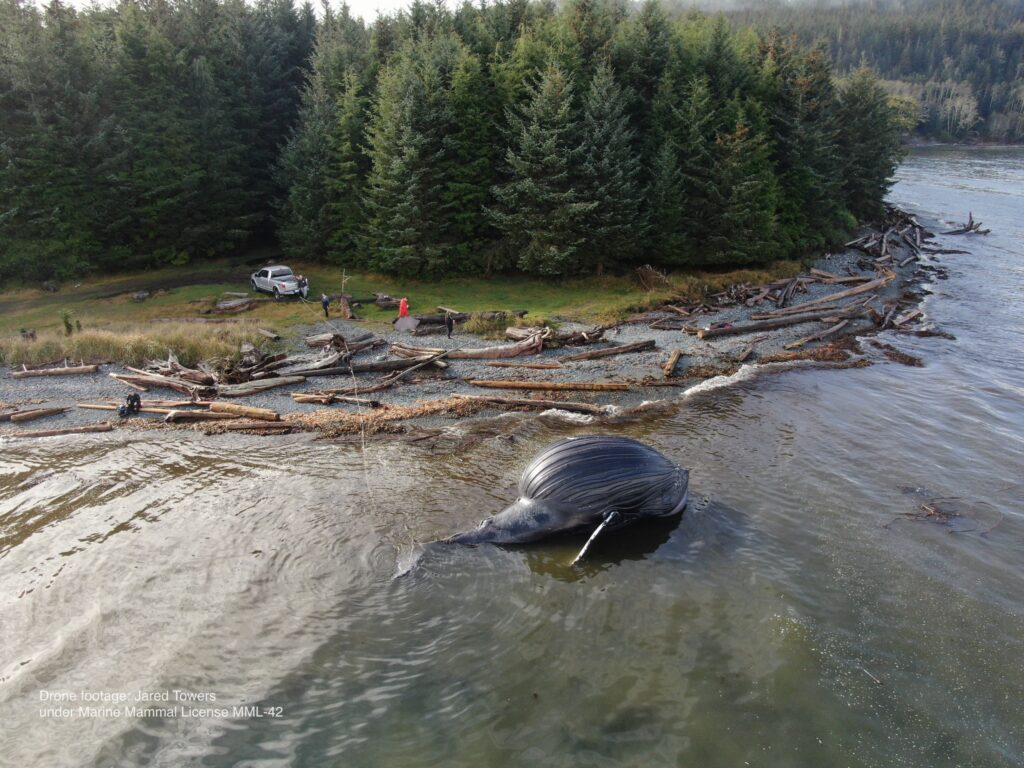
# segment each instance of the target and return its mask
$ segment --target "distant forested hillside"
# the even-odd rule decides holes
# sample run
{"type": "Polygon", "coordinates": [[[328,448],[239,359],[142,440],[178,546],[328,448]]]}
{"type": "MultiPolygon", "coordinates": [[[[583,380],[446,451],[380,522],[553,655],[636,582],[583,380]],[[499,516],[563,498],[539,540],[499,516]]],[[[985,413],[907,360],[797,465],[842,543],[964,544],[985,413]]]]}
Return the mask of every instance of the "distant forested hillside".
{"type": "Polygon", "coordinates": [[[54,0],[43,11],[22,0],[0,0],[0,279],[35,279],[214,257],[276,233],[288,255],[413,276],[522,271],[542,275],[594,274],[648,262],[670,267],[755,264],[807,252],[839,237],[858,218],[877,214],[900,152],[900,115],[870,72],[861,69],[837,83],[827,56],[782,34],[732,31],[725,18],[687,12],[670,15],[654,0],[632,10],[614,0],[571,0],[562,7],[529,0],[463,5],[454,10],[421,2],[367,25],[340,7],[320,17],[288,0],[150,0],[76,12],[54,0]]]}
{"type": "Polygon", "coordinates": [[[889,92],[914,99],[920,119],[918,131],[930,137],[959,140],[976,137],[988,140],[1018,142],[1024,140],[1024,2],[1017,0],[851,0],[842,3],[782,2],[750,3],[748,8],[730,11],[729,16],[739,26],[753,25],[765,30],[775,26],[798,35],[804,44],[825,43],[839,74],[849,73],[866,64],[876,70],[889,92]]]}

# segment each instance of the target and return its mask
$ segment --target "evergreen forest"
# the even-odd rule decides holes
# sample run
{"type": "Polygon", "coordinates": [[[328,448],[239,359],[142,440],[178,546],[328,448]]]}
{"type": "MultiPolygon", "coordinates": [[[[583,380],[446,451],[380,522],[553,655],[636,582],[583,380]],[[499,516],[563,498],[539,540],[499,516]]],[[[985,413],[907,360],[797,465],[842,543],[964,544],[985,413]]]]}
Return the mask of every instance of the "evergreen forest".
{"type": "Polygon", "coordinates": [[[888,92],[904,98],[914,112],[917,133],[928,138],[959,141],[977,139],[999,142],[1024,141],[1024,4],[1016,0],[853,0],[837,3],[792,3],[770,0],[752,3],[728,15],[737,27],[781,28],[798,35],[805,44],[825,44],[838,73],[847,74],[867,64],[880,75],[888,92]]]}
{"type": "Polygon", "coordinates": [[[38,280],[213,259],[277,237],[286,256],[411,277],[521,273],[556,276],[600,274],[646,263],[672,268],[752,265],[811,252],[843,236],[859,220],[877,215],[899,157],[906,117],[868,68],[844,64],[837,78],[828,49],[779,30],[736,25],[726,15],[670,10],[653,0],[634,7],[614,0],[518,0],[458,5],[419,2],[367,24],[343,6],[318,10],[286,0],[129,0],[79,11],[54,0],[42,9],[24,0],[0,0],[0,280],[38,280]]]}

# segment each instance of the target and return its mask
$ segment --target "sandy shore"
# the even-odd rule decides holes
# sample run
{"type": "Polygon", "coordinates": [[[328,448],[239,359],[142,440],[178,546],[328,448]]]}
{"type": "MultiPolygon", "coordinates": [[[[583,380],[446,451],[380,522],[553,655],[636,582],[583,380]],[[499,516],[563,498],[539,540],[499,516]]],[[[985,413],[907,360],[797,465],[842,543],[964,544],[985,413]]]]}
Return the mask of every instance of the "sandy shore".
{"type": "MultiPolygon", "coordinates": [[[[460,395],[489,395],[567,400],[605,406],[616,413],[648,402],[671,398],[709,378],[735,375],[742,368],[749,375],[749,366],[801,364],[785,352],[784,345],[825,328],[817,321],[767,331],[705,340],[683,330],[666,330],[649,327],[657,319],[675,320],[704,329],[719,323],[742,323],[772,307],[737,304],[687,320],[670,312],[653,312],[608,330],[601,344],[545,350],[538,355],[511,359],[503,362],[553,362],[581,351],[651,339],[657,344],[653,350],[565,364],[562,368],[541,370],[490,366],[486,360],[450,360],[447,372],[418,372],[396,387],[370,395],[386,407],[408,410],[410,406],[460,395]],[[582,392],[539,392],[484,389],[467,383],[474,379],[571,382],[629,382],[628,391],[582,392]],[[683,352],[674,376],[665,378],[662,369],[672,349],[683,352]],[[741,363],[737,360],[753,339],[758,339],[751,354],[741,363]]],[[[122,426],[147,427],[137,419],[118,421],[116,413],[79,409],[78,403],[122,402],[130,390],[106,374],[124,370],[121,365],[103,365],[96,375],[17,379],[0,370],[0,405],[23,407],[32,404],[69,407],[63,415],[17,425],[0,422],[0,435],[27,429],[55,429],[111,420],[122,426]]],[[[888,357],[897,358],[889,349],[861,346],[854,337],[872,334],[877,328],[869,316],[852,319],[839,335],[803,346],[797,355],[823,365],[862,365],[888,357]]],[[[372,385],[382,374],[347,375],[310,378],[303,383],[240,399],[242,404],[274,409],[289,418],[304,422],[303,428],[320,429],[317,419],[298,416],[325,412],[325,406],[294,403],[290,392],[372,385]]],[[[894,269],[897,277],[878,292],[877,305],[898,297],[917,303],[923,296],[925,283],[943,275],[938,257],[922,254],[921,260],[894,269]]],[[[499,343],[457,329],[450,340],[444,334],[416,337],[388,329],[375,331],[387,341],[439,348],[477,348],[499,343]]],[[[835,274],[877,276],[863,269],[865,254],[851,249],[821,257],[813,266],[835,274]]],[[[293,330],[292,351],[300,351],[304,335],[332,331],[347,335],[367,330],[360,322],[332,320],[293,330]]],[[[436,422],[450,416],[496,412],[476,403],[472,408],[427,407],[417,423],[436,422]]],[[[790,303],[798,304],[838,292],[849,286],[812,283],[790,303]]],[[[328,407],[337,420],[369,410],[364,406],[337,404],[328,407]]],[[[357,361],[383,360],[389,356],[384,346],[358,353],[357,361]]],[[[155,390],[142,394],[143,400],[181,398],[169,390],[155,390]]],[[[926,317],[907,332],[931,332],[926,317]]],[[[904,244],[895,250],[897,264],[911,253],[904,244]]],[[[561,329],[590,327],[565,320],[561,329]]],[[[159,422],[160,415],[139,417],[150,422],[159,422]]]]}

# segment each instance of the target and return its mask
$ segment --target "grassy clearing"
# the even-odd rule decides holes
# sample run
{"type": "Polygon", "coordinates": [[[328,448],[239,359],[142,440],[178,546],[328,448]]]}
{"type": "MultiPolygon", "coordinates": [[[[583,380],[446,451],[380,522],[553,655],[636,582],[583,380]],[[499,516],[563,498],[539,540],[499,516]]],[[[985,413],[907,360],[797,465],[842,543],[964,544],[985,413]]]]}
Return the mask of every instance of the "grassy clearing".
{"type": "Polygon", "coordinates": [[[192,366],[203,360],[221,357],[228,358],[238,357],[241,342],[246,341],[254,344],[267,340],[258,334],[253,324],[202,325],[170,322],[149,324],[145,326],[124,324],[66,335],[62,331],[50,330],[39,332],[35,341],[25,340],[18,335],[0,336],[0,363],[13,366],[46,364],[66,359],[88,363],[117,361],[137,366],[150,359],[166,358],[169,352],[174,353],[182,364],[192,366]]]}
{"type": "MultiPolygon", "coordinates": [[[[173,351],[185,365],[202,359],[237,354],[239,341],[264,341],[256,333],[256,327],[270,328],[285,335],[292,326],[314,324],[323,318],[318,301],[320,293],[342,293],[342,269],[333,266],[292,263],[294,270],[310,278],[310,301],[266,301],[237,317],[237,322],[213,325],[166,322],[177,319],[201,317],[227,291],[247,291],[252,265],[216,261],[209,264],[98,278],[64,286],[56,293],[24,288],[0,293],[0,355],[6,364],[37,364],[67,357],[89,361],[114,360],[135,363],[173,351]],[[22,341],[19,330],[36,329],[37,342],[22,341]],[[153,295],[143,302],[132,301],[133,293],[148,289],[153,295]],[[65,336],[65,318],[83,330],[65,336]]],[[[434,313],[440,304],[463,312],[526,309],[530,312],[520,323],[534,325],[566,319],[590,323],[609,322],[668,301],[693,302],[738,282],[755,284],[798,274],[800,262],[777,262],[764,269],[671,274],[665,286],[647,293],[629,276],[610,276],[562,281],[514,276],[483,278],[458,277],[434,281],[400,279],[366,272],[347,273],[343,291],[361,299],[377,291],[408,298],[413,313],[434,313]]],[[[356,310],[368,326],[388,326],[397,313],[368,305],[356,310]]],[[[500,335],[505,325],[481,322],[468,329],[486,336],[500,335]]]]}

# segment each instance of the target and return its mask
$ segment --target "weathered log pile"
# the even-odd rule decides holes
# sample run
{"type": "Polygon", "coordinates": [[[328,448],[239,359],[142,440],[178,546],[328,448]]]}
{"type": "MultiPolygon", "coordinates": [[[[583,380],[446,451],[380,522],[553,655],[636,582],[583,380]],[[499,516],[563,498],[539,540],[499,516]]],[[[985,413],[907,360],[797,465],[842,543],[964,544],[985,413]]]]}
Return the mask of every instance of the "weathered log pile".
{"type": "MultiPolygon", "coordinates": [[[[543,349],[544,341],[542,334],[535,334],[526,339],[510,344],[473,349],[461,349],[452,351],[447,355],[452,359],[497,359],[537,354],[543,349]]],[[[444,351],[438,348],[417,347],[393,342],[391,346],[391,352],[400,357],[408,358],[435,355],[444,351]]]]}
{"type": "Polygon", "coordinates": [[[597,327],[586,330],[558,330],[546,326],[542,327],[507,327],[506,332],[506,338],[517,341],[523,341],[538,335],[542,338],[545,348],[557,348],[565,346],[581,346],[595,343],[603,339],[607,327],[597,327]]]}
{"type": "Polygon", "coordinates": [[[934,233],[928,231],[912,216],[896,208],[888,207],[881,232],[874,232],[846,243],[846,247],[856,249],[871,257],[873,261],[862,263],[865,268],[885,269],[897,265],[902,267],[920,258],[921,253],[925,251],[925,243],[934,237],[934,233]],[[911,254],[896,262],[896,248],[902,245],[908,246],[911,254]]]}

